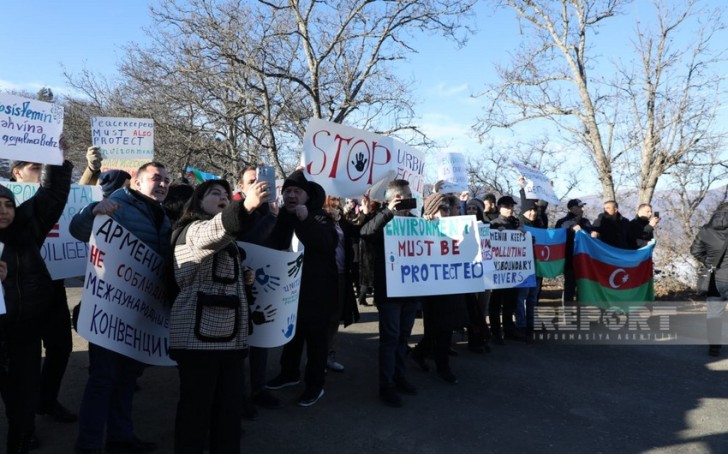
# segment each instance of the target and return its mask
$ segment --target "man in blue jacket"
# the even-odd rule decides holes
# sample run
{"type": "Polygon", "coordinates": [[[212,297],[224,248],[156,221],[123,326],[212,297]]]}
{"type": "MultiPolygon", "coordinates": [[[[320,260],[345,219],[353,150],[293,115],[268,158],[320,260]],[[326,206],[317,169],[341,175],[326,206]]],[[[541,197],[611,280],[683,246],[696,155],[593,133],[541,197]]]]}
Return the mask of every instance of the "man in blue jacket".
{"type": "MultiPolygon", "coordinates": [[[[77,453],[102,453],[105,427],[107,432],[106,452],[151,452],[157,448],[156,443],[143,441],[136,437],[131,418],[132,401],[136,380],[143,374],[144,364],[102,347],[89,343],[89,376],[82,399],[79,417],[79,433],[75,449],[77,453]]],[[[80,241],[88,241],[91,235],[95,215],[109,215],[162,257],[166,257],[170,252],[171,225],[161,204],[167,196],[170,179],[164,166],[156,161],[140,166],[134,179],[136,189],[120,188],[100,202],[94,202],[75,215],[70,224],[70,233],[80,241]]]]}

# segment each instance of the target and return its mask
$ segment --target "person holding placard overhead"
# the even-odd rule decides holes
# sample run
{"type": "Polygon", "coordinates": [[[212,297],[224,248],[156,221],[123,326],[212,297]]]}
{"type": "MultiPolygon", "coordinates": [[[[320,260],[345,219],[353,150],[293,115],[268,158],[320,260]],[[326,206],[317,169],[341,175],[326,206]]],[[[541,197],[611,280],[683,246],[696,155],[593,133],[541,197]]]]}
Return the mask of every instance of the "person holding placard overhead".
{"type": "MultiPolygon", "coordinates": [[[[52,287],[52,281],[40,252],[47,235],[61,216],[70,191],[72,164],[66,160],[61,166],[37,166],[37,175],[40,187],[34,196],[16,207],[14,193],[4,186],[0,186],[0,242],[4,245],[0,260],[0,279],[3,285],[6,313],[0,316],[0,390],[5,406],[8,421],[7,452],[24,453],[29,450],[34,425],[33,421],[41,385],[41,345],[42,327],[47,325],[51,308],[54,304],[54,294],[47,290],[52,287]]],[[[60,146],[63,151],[67,150],[65,139],[61,139],[60,146]]],[[[70,319],[66,306],[66,316],[70,319]]],[[[70,337],[70,320],[68,331],[70,337]]]]}

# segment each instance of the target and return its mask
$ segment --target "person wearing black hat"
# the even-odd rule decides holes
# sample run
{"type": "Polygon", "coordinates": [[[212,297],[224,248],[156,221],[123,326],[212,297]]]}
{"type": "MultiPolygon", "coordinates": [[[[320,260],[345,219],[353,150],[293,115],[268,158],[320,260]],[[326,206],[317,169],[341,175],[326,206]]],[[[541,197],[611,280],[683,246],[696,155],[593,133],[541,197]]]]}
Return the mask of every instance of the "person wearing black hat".
{"type": "Polygon", "coordinates": [[[330,320],[336,308],[338,273],[335,256],[338,238],[332,219],[322,208],[326,195],[322,187],[314,182],[309,182],[300,169],[287,176],[282,188],[283,206],[279,211],[277,222],[270,236],[269,245],[276,249],[285,250],[289,248],[294,233],[305,248],[295,334],[292,340],[285,345],[280,358],[281,372],[277,377],[267,383],[266,388],[275,390],[300,384],[300,366],[304,344],[307,349],[307,360],[305,370],[305,388],[298,401],[299,406],[306,407],[314,405],[324,394],[324,382],[328,351],[327,337],[330,320]]]}
{"type": "Polygon", "coordinates": [[[583,207],[587,204],[578,199],[572,199],[567,202],[568,215],[556,221],[555,228],[567,228],[567,238],[565,248],[564,281],[564,286],[562,296],[562,301],[564,305],[572,305],[576,297],[576,285],[573,266],[573,256],[574,236],[575,232],[582,229],[594,238],[598,238],[599,234],[594,229],[590,221],[585,217],[583,207]]]}
{"type": "MultiPolygon", "coordinates": [[[[515,325],[513,318],[515,313],[518,291],[513,288],[507,288],[505,289],[496,289],[492,290],[488,312],[489,316],[491,335],[494,342],[499,345],[504,345],[503,337],[513,337],[515,334],[515,325]],[[502,324],[501,321],[501,311],[502,313],[502,324]]],[[[506,229],[511,230],[515,230],[519,228],[520,224],[517,218],[513,214],[516,203],[512,196],[505,196],[499,197],[497,204],[499,212],[499,216],[491,221],[491,228],[502,230],[506,229]]]]}
{"type": "MultiPolygon", "coordinates": [[[[58,304],[54,293],[47,290],[52,287],[52,280],[40,252],[47,235],[61,216],[70,191],[72,164],[66,160],[62,166],[45,166],[41,179],[41,166],[37,164],[40,187],[33,197],[16,207],[14,194],[4,186],[0,186],[0,241],[4,246],[0,260],[0,279],[3,287],[6,309],[6,313],[0,316],[0,390],[5,406],[8,421],[7,452],[26,452],[30,447],[34,429],[34,416],[41,388],[41,338],[44,330],[52,321],[58,321],[51,315],[58,304]]],[[[32,175],[23,173],[36,165],[31,163],[13,167],[14,173],[23,177],[32,175]]],[[[70,341],[70,315],[66,304],[65,309],[65,327],[70,341]]],[[[61,368],[53,371],[62,377],[68,357],[67,354],[61,368]]],[[[61,150],[66,151],[65,141],[60,139],[61,150]]],[[[60,376],[56,383],[60,387],[60,376]]]]}

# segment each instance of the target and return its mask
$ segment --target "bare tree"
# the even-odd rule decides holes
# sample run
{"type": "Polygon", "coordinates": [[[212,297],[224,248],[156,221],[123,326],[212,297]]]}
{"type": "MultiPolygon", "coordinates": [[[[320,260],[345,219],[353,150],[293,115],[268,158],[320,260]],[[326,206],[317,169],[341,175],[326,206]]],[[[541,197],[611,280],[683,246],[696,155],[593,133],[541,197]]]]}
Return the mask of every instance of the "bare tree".
{"type": "Polygon", "coordinates": [[[485,116],[475,126],[482,138],[493,128],[510,128],[520,123],[542,119],[554,123],[566,142],[585,151],[597,172],[604,199],[616,199],[616,181],[621,178],[632,179],[639,190],[639,202],[645,203],[651,200],[660,177],[689,155],[705,153],[707,144],[716,144],[715,117],[721,95],[719,82],[723,77],[712,73],[721,55],[712,54],[709,47],[722,27],[718,13],[695,7],[697,0],[687,0],[680,3],[655,1],[656,28],[638,24],[634,50],[639,60],[638,70],[616,63],[611,68],[602,61],[597,65],[594,41],[600,26],[608,26],[608,19],[620,13],[624,0],[563,0],[559,1],[507,0],[503,3],[514,11],[525,28],[529,44],[515,56],[510,66],[497,68],[501,83],[483,94],[488,100],[485,116]],[[687,26],[703,20],[693,41],[679,48],[674,35],[690,32],[687,26]],[[619,74],[617,80],[609,82],[613,73],[619,74]]]}
{"type": "Polygon", "coordinates": [[[155,25],[148,31],[153,43],[149,47],[130,46],[121,67],[121,88],[135,110],[151,112],[157,127],[176,139],[178,150],[169,150],[180,161],[196,162],[201,167],[228,172],[243,164],[264,161],[276,166],[281,174],[293,167],[300,153],[300,144],[308,119],[316,117],[336,122],[345,122],[384,134],[416,136],[422,142],[426,140],[413,123],[414,114],[407,81],[400,79],[391,70],[391,63],[415,51],[414,36],[419,33],[440,33],[461,43],[469,31],[463,24],[475,0],[403,0],[395,2],[373,2],[369,0],[318,1],[314,0],[262,0],[255,2],[244,0],[167,0],[151,11],[155,25]]]}

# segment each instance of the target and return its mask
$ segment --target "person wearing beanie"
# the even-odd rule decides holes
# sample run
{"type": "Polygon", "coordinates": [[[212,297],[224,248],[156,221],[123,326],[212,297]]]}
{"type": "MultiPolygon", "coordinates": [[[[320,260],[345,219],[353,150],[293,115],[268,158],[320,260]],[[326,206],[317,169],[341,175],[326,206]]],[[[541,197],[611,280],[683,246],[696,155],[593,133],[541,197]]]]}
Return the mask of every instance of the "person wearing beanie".
{"type": "Polygon", "coordinates": [[[363,224],[360,233],[362,241],[366,241],[366,249],[371,255],[374,278],[374,301],[379,313],[379,397],[387,406],[400,407],[404,404],[399,394],[417,395],[417,388],[406,379],[406,359],[408,347],[408,340],[414,323],[418,299],[413,297],[389,297],[387,293],[386,274],[386,258],[384,252],[384,231],[386,224],[396,216],[412,217],[410,210],[400,208],[401,201],[413,197],[407,180],[397,179],[388,183],[385,195],[387,202],[370,220],[363,224]]]}
{"type": "Polygon", "coordinates": [[[465,214],[470,215],[474,215],[478,221],[482,222],[486,222],[484,215],[484,205],[482,201],[476,198],[468,200],[466,205],[465,214]]]}
{"type": "Polygon", "coordinates": [[[102,189],[103,195],[105,198],[109,196],[118,189],[129,186],[131,179],[131,175],[125,171],[117,169],[112,169],[101,173],[99,176],[98,182],[102,189]]]}
{"type": "MultiPolygon", "coordinates": [[[[41,383],[41,341],[44,330],[52,320],[51,315],[56,302],[54,292],[48,292],[52,285],[52,281],[40,251],[47,235],[60,218],[70,191],[73,164],[66,160],[61,166],[44,166],[41,179],[41,165],[34,174],[39,178],[40,188],[31,198],[16,207],[14,193],[4,186],[0,186],[0,241],[4,246],[0,260],[0,278],[3,287],[6,310],[0,317],[0,378],[0,389],[7,415],[8,427],[6,443],[7,452],[26,452],[30,449],[34,435],[34,416],[37,410],[38,398],[42,394],[41,383]]],[[[22,178],[33,176],[24,172],[37,164],[25,163],[14,166],[13,171],[22,178]]],[[[65,317],[68,337],[70,341],[70,313],[65,305],[65,317]]],[[[67,148],[65,140],[61,137],[60,148],[65,152],[67,148]]],[[[59,371],[62,377],[65,367],[65,361],[59,371]]],[[[53,349],[47,344],[47,356],[53,349]]]]}
{"type": "Polygon", "coordinates": [[[300,367],[304,345],[307,350],[307,360],[305,370],[305,388],[298,401],[299,406],[306,407],[314,405],[324,394],[324,382],[328,351],[327,339],[329,324],[335,310],[338,292],[338,271],[336,263],[336,247],[338,238],[332,219],[323,209],[326,194],[322,187],[316,183],[307,181],[302,170],[297,170],[286,178],[282,187],[283,205],[280,209],[277,221],[268,241],[268,246],[281,250],[288,250],[294,233],[305,249],[295,333],[292,340],[284,346],[280,360],[281,370],[278,376],[267,383],[266,388],[275,390],[298,385],[300,381],[300,367]]]}

